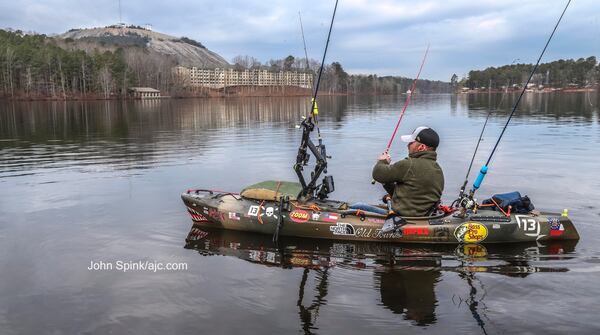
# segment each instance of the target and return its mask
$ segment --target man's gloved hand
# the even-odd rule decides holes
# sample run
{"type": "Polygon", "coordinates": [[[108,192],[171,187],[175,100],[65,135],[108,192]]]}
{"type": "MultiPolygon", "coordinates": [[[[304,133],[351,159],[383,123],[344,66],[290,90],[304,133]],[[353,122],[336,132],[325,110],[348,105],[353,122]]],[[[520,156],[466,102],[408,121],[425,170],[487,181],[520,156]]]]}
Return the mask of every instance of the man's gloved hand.
{"type": "Polygon", "coordinates": [[[390,195],[386,193],[382,198],[383,203],[387,204],[387,201],[390,200],[391,200],[391,196],[390,195]]]}

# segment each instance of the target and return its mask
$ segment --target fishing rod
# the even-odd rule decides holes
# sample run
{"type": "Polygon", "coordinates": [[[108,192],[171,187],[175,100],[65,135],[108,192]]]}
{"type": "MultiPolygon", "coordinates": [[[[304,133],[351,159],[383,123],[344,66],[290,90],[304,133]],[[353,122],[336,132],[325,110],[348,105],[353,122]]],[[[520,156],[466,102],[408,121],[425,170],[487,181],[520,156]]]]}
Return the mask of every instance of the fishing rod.
{"type": "Polygon", "coordinates": [[[521,100],[525,92],[527,87],[536,71],[543,56],[562,19],[567,9],[571,2],[571,0],[568,1],[548,39],[538,59],[525,84],[501,132],[499,137],[496,142],[485,164],[481,168],[479,174],[472,187],[470,191],[469,198],[472,207],[473,203],[474,205],[473,198],[474,194],[480,187],[486,174],[487,174],[489,165],[494,154],[521,100]]]}
{"type": "Polygon", "coordinates": [[[307,53],[307,49],[306,45],[305,38],[302,21],[300,11],[298,12],[301,31],[304,49],[306,65],[306,70],[308,71],[310,67],[309,66],[309,62],[307,53]]]}
{"type": "MultiPolygon", "coordinates": [[[[416,87],[417,80],[419,79],[422,70],[427,57],[430,45],[428,44],[424,55],[418,72],[416,77],[413,81],[403,108],[397,123],[390,139],[384,152],[384,153],[388,153],[390,148],[404,115],[408,105],[409,105],[412,95],[416,87]]],[[[376,182],[373,178],[371,182],[374,185],[376,182]]]]}
{"type": "MultiPolygon", "coordinates": [[[[453,207],[460,202],[464,198],[466,187],[468,183],[468,179],[471,170],[479,147],[482,140],[482,137],[486,128],[488,122],[493,110],[491,107],[491,103],[488,103],[489,109],[478,140],[467,171],[464,182],[460,190],[458,198],[452,203],[451,207],[453,207]]],[[[499,106],[501,106],[504,99],[506,95],[506,89],[502,95],[500,101],[495,109],[497,110],[499,106]]]]}
{"type": "MultiPolygon", "coordinates": [[[[308,57],[306,44],[301,15],[300,10],[298,13],[303,43],[305,56],[305,63],[306,63],[305,67],[307,72],[312,73],[312,71],[310,71],[310,67],[308,57]]],[[[318,125],[318,120],[315,116],[315,124],[317,131],[317,138],[321,140],[321,136],[320,129],[318,125]]],[[[318,108],[316,102],[315,102],[314,106],[313,104],[312,114],[317,115],[318,115],[318,108]]],[[[311,84],[312,82],[313,86],[311,89],[311,91],[314,87],[314,76],[313,74],[311,84]]],[[[310,102],[315,101],[314,99],[310,102]]]]}
{"type": "Polygon", "coordinates": [[[400,124],[402,120],[408,105],[409,105],[412,95],[416,87],[416,84],[419,78],[425,62],[427,57],[430,45],[428,44],[424,55],[418,72],[416,77],[413,81],[403,108],[398,121],[393,132],[391,137],[384,152],[387,153],[389,150],[396,134],[400,124]]]}
{"type": "Polygon", "coordinates": [[[325,199],[329,193],[333,192],[334,189],[333,176],[325,176],[320,186],[315,185],[322,172],[326,172],[328,155],[327,157],[325,146],[322,142],[322,138],[319,136],[318,141],[318,145],[315,145],[310,138],[310,134],[314,129],[316,124],[318,130],[318,112],[316,109],[316,101],[330,39],[338,4],[338,0],[336,0],[321,64],[318,75],[313,94],[310,112],[301,124],[303,131],[301,142],[298,152],[296,162],[293,168],[299,179],[302,189],[297,197],[300,199],[307,199],[314,196],[318,187],[319,189],[317,196],[321,199],[325,199]],[[303,167],[307,165],[310,156],[307,152],[308,147],[317,160],[314,170],[311,174],[311,179],[307,184],[302,172],[303,167]]]}

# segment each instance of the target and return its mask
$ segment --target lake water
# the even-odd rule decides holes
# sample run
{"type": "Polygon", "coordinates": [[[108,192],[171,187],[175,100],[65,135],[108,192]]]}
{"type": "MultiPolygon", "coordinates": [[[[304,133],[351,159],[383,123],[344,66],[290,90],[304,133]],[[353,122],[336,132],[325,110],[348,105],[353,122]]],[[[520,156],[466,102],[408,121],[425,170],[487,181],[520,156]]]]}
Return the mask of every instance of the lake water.
{"type": "MultiPolygon", "coordinates": [[[[179,195],[189,187],[239,191],[243,186],[267,179],[296,180],[292,167],[302,133],[294,126],[309,107],[308,98],[272,98],[103,102],[0,102],[0,334],[165,334],[370,333],[483,333],[589,334],[599,332],[600,282],[600,99],[597,93],[548,94],[527,93],[494,157],[478,197],[517,190],[529,196],[538,210],[568,211],[581,236],[580,242],[507,246],[461,247],[332,242],[327,240],[283,239],[277,248],[269,237],[222,231],[200,231],[193,226],[179,195]],[[124,266],[139,263],[183,266],[178,270],[125,270],[124,266]],[[103,269],[88,270],[92,262],[103,269]]],[[[383,192],[380,186],[370,184],[372,164],[386,145],[405,100],[401,97],[325,97],[319,100],[320,128],[329,153],[329,173],[335,177],[334,200],[377,202],[383,192]]],[[[450,203],[457,195],[489,107],[497,109],[490,118],[471,178],[485,161],[517,96],[481,95],[415,95],[398,132],[407,134],[418,125],[429,125],[440,133],[439,161],[446,175],[445,202],[450,203]]],[[[393,160],[405,157],[407,148],[397,139],[391,150],[393,160]]]]}

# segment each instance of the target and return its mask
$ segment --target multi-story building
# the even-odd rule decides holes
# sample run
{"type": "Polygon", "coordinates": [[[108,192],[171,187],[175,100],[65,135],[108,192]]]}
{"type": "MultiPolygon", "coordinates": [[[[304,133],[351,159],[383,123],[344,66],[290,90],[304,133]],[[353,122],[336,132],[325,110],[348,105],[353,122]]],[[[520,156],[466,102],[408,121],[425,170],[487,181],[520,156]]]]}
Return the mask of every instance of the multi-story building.
{"type": "Polygon", "coordinates": [[[231,68],[224,68],[206,69],[193,67],[189,68],[179,66],[174,69],[174,72],[185,86],[201,87],[220,88],[228,86],[295,86],[305,88],[312,88],[313,81],[313,77],[311,73],[290,71],[280,71],[276,72],[263,69],[250,69],[238,70],[231,68]]]}

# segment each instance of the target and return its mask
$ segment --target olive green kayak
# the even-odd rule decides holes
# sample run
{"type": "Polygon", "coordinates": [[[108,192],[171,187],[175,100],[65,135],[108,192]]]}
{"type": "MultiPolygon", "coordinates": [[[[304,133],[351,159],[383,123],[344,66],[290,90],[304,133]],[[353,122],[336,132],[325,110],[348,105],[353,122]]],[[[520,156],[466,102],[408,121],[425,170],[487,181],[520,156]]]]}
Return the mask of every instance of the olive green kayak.
{"type": "Polygon", "coordinates": [[[189,190],[180,196],[196,226],[260,233],[269,235],[354,241],[372,241],[406,243],[444,243],[449,244],[472,243],[506,243],[563,240],[579,240],[579,235],[569,217],[560,213],[549,213],[533,211],[526,214],[508,214],[488,209],[481,209],[476,212],[462,215],[458,212],[437,214],[427,217],[405,217],[406,224],[394,232],[382,233],[381,229],[387,216],[367,212],[348,209],[347,203],[333,200],[313,200],[301,202],[277,194],[269,200],[263,199],[250,198],[234,193],[204,190],[189,190]]]}

